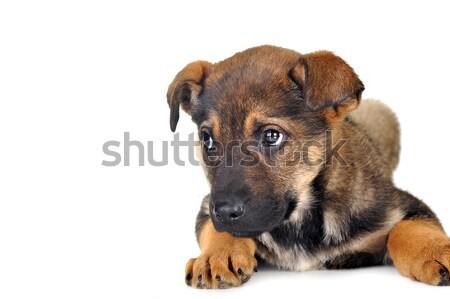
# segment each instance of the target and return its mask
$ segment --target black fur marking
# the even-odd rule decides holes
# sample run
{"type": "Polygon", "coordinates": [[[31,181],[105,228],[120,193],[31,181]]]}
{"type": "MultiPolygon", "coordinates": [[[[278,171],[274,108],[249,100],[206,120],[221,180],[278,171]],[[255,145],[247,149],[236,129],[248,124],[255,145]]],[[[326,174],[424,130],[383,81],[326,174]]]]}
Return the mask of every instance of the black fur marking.
{"type": "Polygon", "coordinates": [[[323,215],[322,202],[324,194],[324,189],[322,181],[324,177],[320,173],[314,180],[312,184],[313,191],[316,196],[317,202],[311,206],[310,210],[308,211],[300,228],[295,224],[288,223],[280,225],[271,231],[270,233],[275,242],[282,247],[286,249],[294,247],[302,247],[311,252],[321,247],[324,236],[323,225],[323,215]]]}
{"type": "Polygon", "coordinates": [[[387,210],[384,206],[379,208],[374,208],[362,211],[356,215],[351,215],[349,219],[349,230],[348,237],[351,238],[356,236],[362,233],[368,232],[372,232],[383,227],[386,218],[387,210]]]}
{"type": "Polygon", "coordinates": [[[190,104],[192,91],[191,90],[191,86],[188,84],[186,83],[181,86],[178,96],[182,105],[185,105],[186,107],[190,104]]]}
{"type": "Polygon", "coordinates": [[[407,192],[399,190],[400,196],[401,205],[405,213],[404,219],[421,218],[432,219],[438,221],[436,216],[434,212],[424,203],[420,200],[414,197],[407,192]]]}
{"type": "Polygon", "coordinates": [[[382,256],[378,254],[378,255],[373,254],[365,252],[355,252],[357,253],[346,254],[339,256],[335,259],[326,261],[325,266],[328,269],[352,269],[356,268],[373,266],[382,264],[382,256]]]}
{"type": "Polygon", "coordinates": [[[288,203],[284,219],[288,219],[291,215],[292,213],[295,209],[297,205],[297,201],[295,197],[292,192],[288,192],[285,196],[285,197],[288,201],[288,203]]]}

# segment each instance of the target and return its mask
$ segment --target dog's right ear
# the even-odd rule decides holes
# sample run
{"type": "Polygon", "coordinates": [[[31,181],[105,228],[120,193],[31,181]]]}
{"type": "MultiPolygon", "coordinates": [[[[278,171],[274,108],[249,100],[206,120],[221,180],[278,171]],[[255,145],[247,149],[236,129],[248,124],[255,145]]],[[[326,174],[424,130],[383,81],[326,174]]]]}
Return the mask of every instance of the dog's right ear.
{"type": "Polygon", "coordinates": [[[197,61],[189,64],[178,73],[168,88],[167,99],[170,109],[170,126],[173,133],[175,131],[179,118],[179,107],[181,106],[185,112],[191,115],[192,111],[192,108],[196,103],[198,95],[202,92],[204,80],[210,72],[212,64],[206,61],[197,61]]]}
{"type": "Polygon", "coordinates": [[[302,55],[299,61],[291,71],[289,75],[302,91],[306,105],[311,111],[318,112],[325,116],[328,121],[335,121],[341,119],[349,112],[358,107],[364,87],[364,86],[354,71],[343,59],[328,51],[319,51],[313,53],[302,55]]]}

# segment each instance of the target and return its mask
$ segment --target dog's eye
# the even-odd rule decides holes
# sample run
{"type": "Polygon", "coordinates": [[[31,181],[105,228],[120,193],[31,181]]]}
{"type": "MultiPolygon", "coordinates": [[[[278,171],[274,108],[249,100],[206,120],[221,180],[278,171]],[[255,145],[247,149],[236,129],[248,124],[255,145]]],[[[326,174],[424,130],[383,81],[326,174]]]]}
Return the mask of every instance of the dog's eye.
{"type": "Polygon", "coordinates": [[[213,140],[210,134],[205,132],[202,135],[202,141],[204,146],[209,150],[213,147],[213,140]]]}
{"type": "Polygon", "coordinates": [[[262,140],[262,144],[265,146],[276,146],[280,145],[283,139],[284,134],[274,129],[270,129],[263,132],[262,140]]]}

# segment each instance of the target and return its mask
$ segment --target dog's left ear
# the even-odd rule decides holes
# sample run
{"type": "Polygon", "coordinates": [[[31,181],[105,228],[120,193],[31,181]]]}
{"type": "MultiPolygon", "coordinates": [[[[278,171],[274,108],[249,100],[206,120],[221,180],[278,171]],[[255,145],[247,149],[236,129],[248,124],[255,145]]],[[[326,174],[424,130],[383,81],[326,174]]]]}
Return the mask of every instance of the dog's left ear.
{"type": "Polygon", "coordinates": [[[197,61],[189,64],[180,71],[169,86],[167,94],[167,99],[170,109],[170,126],[173,133],[175,131],[179,118],[179,107],[181,106],[185,112],[191,115],[193,107],[196,103],[198,95],[202,92],[204,80],[210,71],[212,64],[206,61],[197,61]]]}
{"type": "Polygon", "coordinates": [[[298,63],[291,69],[290,74],[291,79],[301,88],[304,100],[308,108],[312,111],[323,111],[326,117],[329,121],[340,119],[348,113],[358,107],[364,87],[363,83],[359,79],[352,68],[341,58],[328,51],[318,51],[306,55],[302,55],[298,63]]]}

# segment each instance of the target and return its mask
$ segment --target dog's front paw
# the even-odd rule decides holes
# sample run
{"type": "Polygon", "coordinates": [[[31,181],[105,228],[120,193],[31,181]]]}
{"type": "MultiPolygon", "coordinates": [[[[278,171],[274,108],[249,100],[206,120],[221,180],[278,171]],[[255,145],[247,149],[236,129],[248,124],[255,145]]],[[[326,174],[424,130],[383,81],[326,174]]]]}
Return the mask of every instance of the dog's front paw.
{"type": "Polygon", "coordinates": [[[239,286],[249,280],[252,274],[256,272],[257,262],[251,250],[244,244],[236,244],[226,248],[217,248],[212,250],[208,250],[202,253],[199,257],[191,259],[187,262],[186,269],[186,284],[199,288],[226,288],[239,286]]]}
{"type": "Polygon", "coordinates": [[[426,248],[425,254],[426,258],[422,260],[417,260],[416,266],[412,267],[411,271],[411,275],[414,279],[431,285],[446,286],[450,286],[450,239],[446,242],[438,242],[435,244],[429,244],[426,248]]]}

